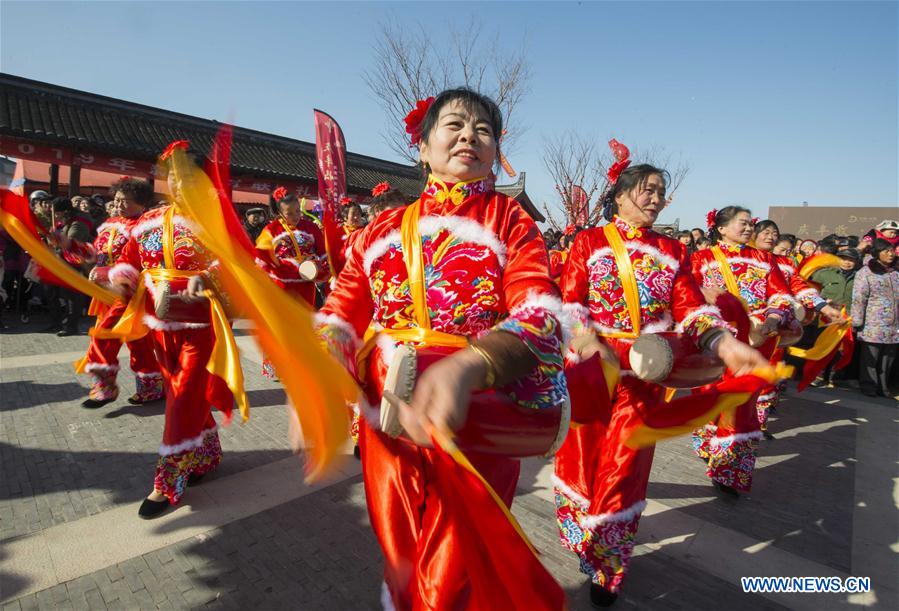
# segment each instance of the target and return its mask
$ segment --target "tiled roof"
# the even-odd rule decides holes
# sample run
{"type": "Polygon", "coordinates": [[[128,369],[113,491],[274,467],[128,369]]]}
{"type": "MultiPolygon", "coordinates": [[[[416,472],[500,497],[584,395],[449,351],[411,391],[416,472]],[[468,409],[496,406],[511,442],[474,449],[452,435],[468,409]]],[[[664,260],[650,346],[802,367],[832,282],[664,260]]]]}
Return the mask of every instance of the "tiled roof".
{"type": "MultiPolygon", "coordinates": [[[[0,135],[92,152],[113,154],[152,161],[174,140],[184,139],[201,149],[208,150],[221,123],[214,121],[7,74],[0,73],[0,135]]],[[[315,144],[235,126],[231,160],[233,174],[316,183],[315,144]]],[[[378,183],[386,181],[406,194],[418,194],[424,183],[419,168],[347,152],[347,188],[352,192],[368,192],[378,183]]],[[[523,172],[518,181],[510,185],[498,186],[497,190],[517,199],[536,221],[544,221],[543,217],[526,195],[523,172]]]]}
{"type": "MultiPolygon", "coordinates": [[[[208,149],[221,124],[214,121],[0,73],[0,136],[8,136],[96,152],[117,154],[152,161],[172,140],[185,139],[201,149],[208,149]]],[[[231,168],[234,173],[316,183],[315,144],[235,126],[231,168]]],[[[387,181],[404,192],[417,194],[422,184],[419,170],[414,167],[347,152],[347,184],[351,191],[368,191],[380,182],[387,181]]]]}

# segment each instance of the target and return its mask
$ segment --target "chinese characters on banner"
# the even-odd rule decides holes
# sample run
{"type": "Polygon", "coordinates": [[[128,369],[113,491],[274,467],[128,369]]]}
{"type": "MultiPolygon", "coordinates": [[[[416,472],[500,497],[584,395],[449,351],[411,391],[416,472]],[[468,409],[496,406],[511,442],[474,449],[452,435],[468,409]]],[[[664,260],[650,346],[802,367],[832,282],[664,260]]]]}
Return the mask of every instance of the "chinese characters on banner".
{"type": "Polygon", "coordinates": [[[346,181],[345,142],[342,131],[336,121],[326,113],[314,109],[314,119],[316,143],[316,159],[319,199],[322,203],[323,209],[322,221],[332,272],[338,273],[342,265],[339,249],[336,245],[340,244],[339,202],[346,194],[346,181]]]}

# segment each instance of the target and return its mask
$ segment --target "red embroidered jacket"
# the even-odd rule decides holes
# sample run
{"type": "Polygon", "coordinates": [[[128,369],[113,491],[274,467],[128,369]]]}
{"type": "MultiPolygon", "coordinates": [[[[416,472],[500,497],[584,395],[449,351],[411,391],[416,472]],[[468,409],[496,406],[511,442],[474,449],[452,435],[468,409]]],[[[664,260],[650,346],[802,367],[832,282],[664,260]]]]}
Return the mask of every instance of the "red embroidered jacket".
{"type": "MultiPolygon", "coordinates": [[[[496,329],[516,334],[538,357],[540,364],[532,374],[504,389],[521,403],[534,407],[560,406],[568,396],[561,364],[562,329],[558,317],[561,307],[556,286],[549,277],[546,248],[536,224],[516,201],[494,191],[487,179],[449,185],[431,177],[421,197],[421,213],[418,226],[422,241],[427,299],[432,329],[456,335],[476,337],[496,329]]],[[[320,333],[332,353],[359,378],[367,374],[355,371],[355,355],[365,330],[415,328],[400,229],[405,209],[385,210],[356,237],[347,262],[317,319],[320,333]]],[[[385,361],[397,344],[389,335],[382,335],[377,342],[385,361]]]]}
{"type": "MultiPolygon", "coordinates": [[[[790,288],[773,255],[745,245],[735,245],[719,242],[718,246],[728,260],[739,290],[739,296],[746,306],[750,316],[763,319],[770,313],[778,313],[786,324],[792,319],[796,302],[791,293],[790,288]]],[[[714,257],[712,249],[695,252],[692,256],[693,273],[700,286],[727,290],[725,280],[714,257]]]]}
{"type": "Polygon", "coordinates": [[[315,284],[300,278],[299,265],[308,260],[314,261],[318,268],[317,281],[326,279],[330,274],[325,247],[325,240],[321,229],[309,219],[301,218],[293,228],[283,218],[279,217],[269,223],[260,234],[256,241],[257,253],[257,263],[281,286],[300,296],[310,304],[314,304],[315,284]]]}
{"type": "MultiPolygon", "coordinates": [[[[684,246],[674,239],[659,234],[647,228],[635,228],[616,216],[613,221],[621,236],[633,266],[640,300],[640,333],[666,332],[676,330],[689,336],[697,345],[702,334],[713,328],[728,329],[717,307],[707,304],[699,287],[691,274],[689,260],[684,246]]],[[[579,233],[572,246],[560,284],[566,309],[573,319],[575,336],[590,328],[601,334],[634,331],[614,255],[602,228],[591,228],[579,233]]]]}

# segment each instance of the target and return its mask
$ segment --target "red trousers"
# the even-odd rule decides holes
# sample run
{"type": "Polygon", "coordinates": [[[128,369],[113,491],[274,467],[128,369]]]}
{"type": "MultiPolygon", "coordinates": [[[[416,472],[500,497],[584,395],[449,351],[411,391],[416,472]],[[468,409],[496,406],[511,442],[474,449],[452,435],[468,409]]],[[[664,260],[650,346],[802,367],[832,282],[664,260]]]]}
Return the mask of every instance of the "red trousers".
{"type": "MultiPolygon", "coordinates": [[[[448,516],[434,488],[434,451],[416,446],[400,439],[393,439],[373,429],[362,419],[359,441],[368,510],[371,523],[384,555],[386,585],[396,609],[464,609],[470,607],[468,570],[456,549],[456,525],[448,516]]],[[[520,461],[513,459],[470,453],[468,458],[507,505],[511,506],[520,470],[520,461]]]]}

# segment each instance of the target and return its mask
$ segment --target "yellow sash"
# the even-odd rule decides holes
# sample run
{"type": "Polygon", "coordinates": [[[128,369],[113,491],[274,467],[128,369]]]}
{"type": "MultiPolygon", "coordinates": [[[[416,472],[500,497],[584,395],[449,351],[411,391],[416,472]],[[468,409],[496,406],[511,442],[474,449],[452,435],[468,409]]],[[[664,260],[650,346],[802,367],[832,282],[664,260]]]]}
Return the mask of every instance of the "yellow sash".
{"type": "Polygon", "coordinates": [[[299,246],[292,229],[291,229],[283,218],[284,217],[279,217],[278,219],[282,227],[287,234],[291,242],[296,258],[300,258],[301,254],[299,246]]]}
{"type": "Polygon", "coordinates": [[[173,220],[175,209],[174,203],[164,212],[162,239],[163,254],[165,267],[172,270],[176,269],[174,258],[174,224],[173,220]]]}
{"type": "Polygon", "coordinates": [[[421,201],[418,200],[406,208],[402,219],[401,230],[402,244],[409,282],[410,295],[413,307],[413,317],[417,325],[423,329],[431,329],[430,318],[427,306],[423,255],[420,234],[418,228],[421,201]]]}
{"type": "Polygon", "coordinates": [[[818,337],[811,348],[805,349],[794,347],[788,348],[788,353],[792,356],[806,360],[815,361],[822,359],[833,352],[839,345],[851,327],[851,319],[844,322],[838,323],[828,325],[818,337]]]}
{"type": "Polygon", "coordinates": [[[110,305],[120,298],[115,292],[91,282],[63,261],[42,242],[33,235],[18,218],[0,209],[0,222],[7,230],[12,238],[24,249],[44,268],[71,287],[106,304],[110,305]]]}
{"type": "Polygon", "coordinates": [[[609,223],[602,228],[611,249],[618,269],[618,273],[622,286],[624,296],[632,327],[632,332],[616,332],[602,333],[604,337],[634,339],[639,337],[641,317],[639,295],[632,262],[627,252],[626,247],[614,223],[609,223]]]}
{"type": "Polygon", "coordinates": [[[734,275],[727,258],[719,246],[715,245],[711,249],[713,256],[718,264],[728,292],[740,300],[744,307],[747,307],[740,294],[739,288],[734,275]]]}

